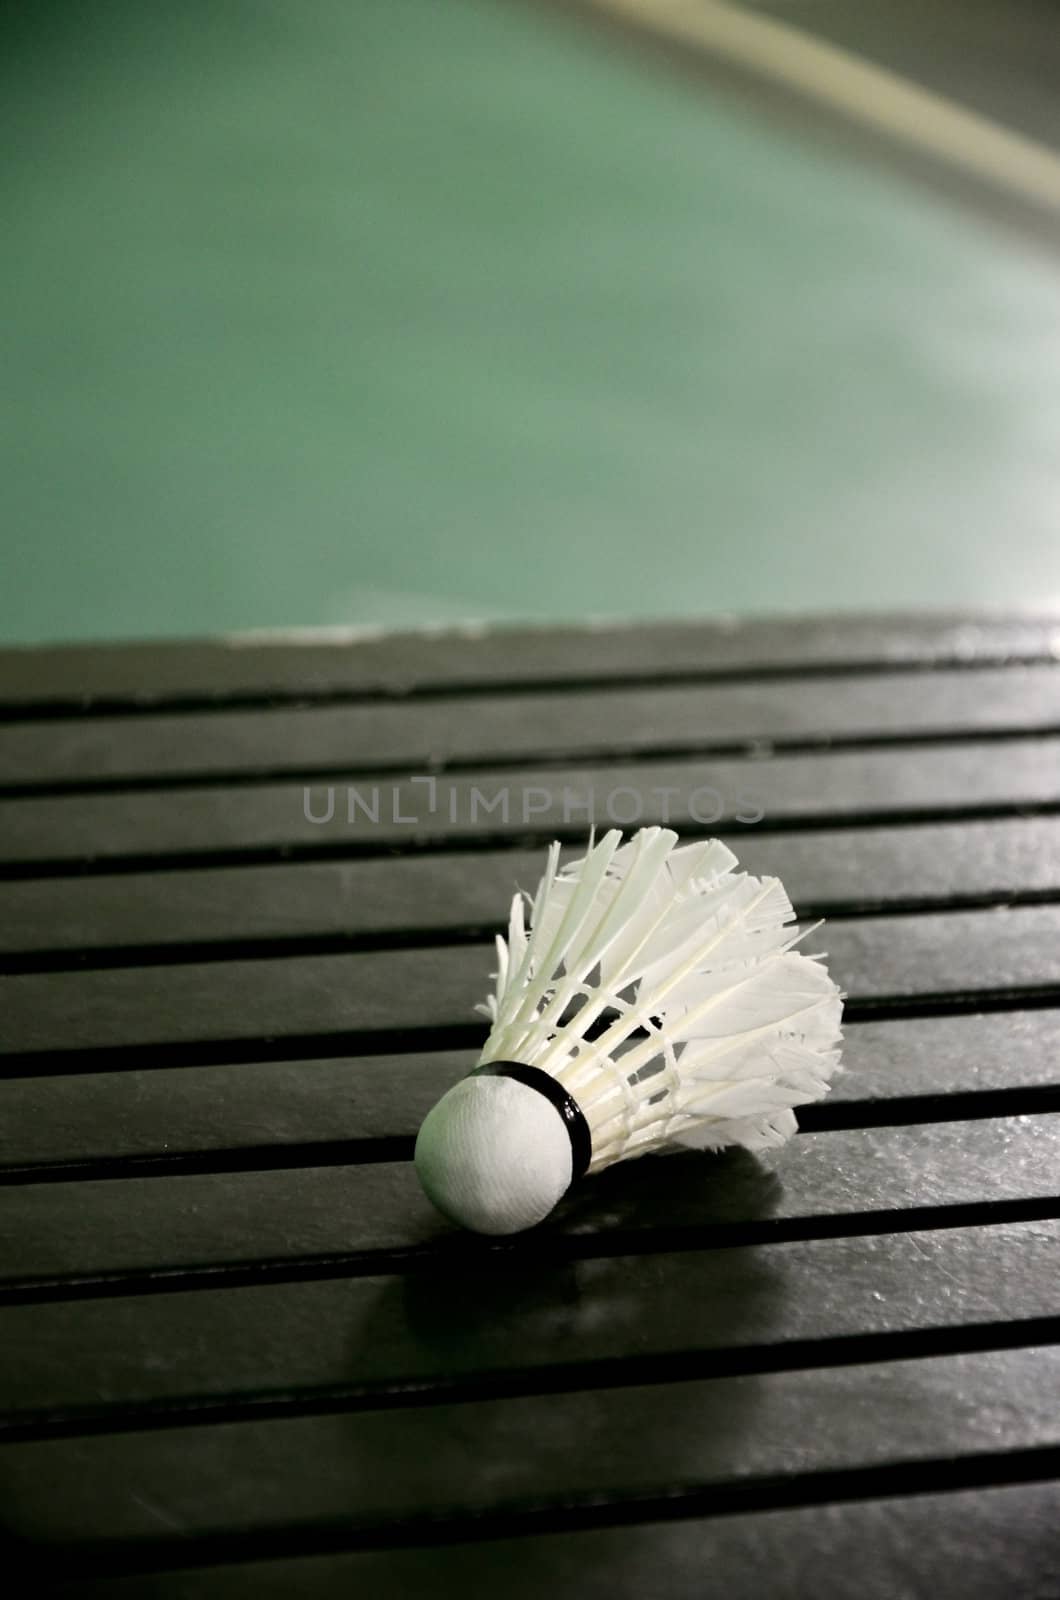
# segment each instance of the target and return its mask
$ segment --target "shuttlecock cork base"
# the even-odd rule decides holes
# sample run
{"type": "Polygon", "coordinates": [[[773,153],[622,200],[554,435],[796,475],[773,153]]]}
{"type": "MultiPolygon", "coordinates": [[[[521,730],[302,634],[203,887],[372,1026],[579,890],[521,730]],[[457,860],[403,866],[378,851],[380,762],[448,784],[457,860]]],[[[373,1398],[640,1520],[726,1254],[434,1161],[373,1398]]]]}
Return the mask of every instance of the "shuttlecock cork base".
{"type": "Polygon", "coordinates": [[[548,1215],[570,1185],[586,1172],[592,1155],[591,1133],[586,1118],[572,1097],[548,1074],[520,1063],[492,1062],[476,1069],[437,1103],[422,1125],[416,1147],[415,1164],[426,1193],[443,1213],[464,1226],[483,1233],[509,1233],[531,1226],[548,1215]]]}
{"type": "Polygon", "coordinates": [[[526,930],[523,895],[513,899],[507,941],[498,937],[496,991],[482,1008],[494,1023],[478,1066],[439,1101],[421,1126],[414,1158],[426,1194],[452,1221],[488,1235],[516,1232],[544,1220],[575,1179],[637,1155],[686,1148],[715,1149],[735,1143],[754,1150],[782,1144],[796,1128],[793,1107],[823,1096],[838,1065],[842,997],[820,961],[792,949],[808,930],[792,929],[795,913],[779,880],[734,872],[736,857],[717,839],[681,847],[672,830],[648,827],[623,846],[620,831],[611,831],[583,857],[560,870],[558,844],[552,845],[526,930]]]}

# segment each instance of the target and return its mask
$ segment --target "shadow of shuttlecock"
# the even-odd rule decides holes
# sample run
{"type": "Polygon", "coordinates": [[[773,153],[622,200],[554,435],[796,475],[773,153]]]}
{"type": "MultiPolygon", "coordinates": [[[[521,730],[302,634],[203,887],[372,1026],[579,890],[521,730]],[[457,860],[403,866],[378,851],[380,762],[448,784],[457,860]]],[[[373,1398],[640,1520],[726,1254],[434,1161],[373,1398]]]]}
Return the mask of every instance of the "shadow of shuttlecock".
{"type": "Polygon", "coordinates": [[[417,1468],[418,1493],[439,1513],[458,1513],[476,1504],[483,1484],[493,1509],[556,1495],[642,1492],[652,1495],[723,1473],[753,1429],[762,1391],[760,1352],[782,1337],[784,1294],[766,1247],[712,1244],[712,1225],[769,1216],[780,1188],[772,1171],[742,1150],[714,1156],[678,1156],[633,1162],[581,1184],[548,1222],[498,1249],[487,1240],[464,1239],[427,1268],[380,1280],[376,1297],[365,1305],[348,1345],[351,1370],[380,1374],[380,1387],[403,1408],[398,1433],[415,1424],[408,1411],[431,1407],[423,1422],[438,1463],[417,1468]],[[632,1455],[617,1418],[651,1417],[645,1438],[632,1455]],[[444,1464],[459,1449],[474,1466],[463,1479],[444,1464]]]}
{"type": "Polygon", "coordinates": [[[658,1249],[662,1242],[710,1247],[712,1228],[719,1231],[718,1243],[729,1243],[735,1229],[762,1221],[775,1212],[783,1188],[771,1159],[757,1156],[738,1146],[714,1153],[692,1152],[651,1156],[619,1163],[573,1187],[544,1227],[569,1235],[600,1234],[602,1247],[612,1249],[633,1234],[632,1243],[642,1248],[658,1249]]]}

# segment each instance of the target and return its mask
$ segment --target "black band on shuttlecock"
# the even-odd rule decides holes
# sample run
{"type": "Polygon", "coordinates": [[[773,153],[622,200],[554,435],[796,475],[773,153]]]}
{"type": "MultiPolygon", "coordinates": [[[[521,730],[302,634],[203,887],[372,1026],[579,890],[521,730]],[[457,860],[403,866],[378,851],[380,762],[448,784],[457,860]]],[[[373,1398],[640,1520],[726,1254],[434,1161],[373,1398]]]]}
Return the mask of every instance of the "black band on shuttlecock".
{"type": "Polygon", "coordinates": [[[579,1105],[556,1079],[540,1068],[509,1061],[493,1061],[473,1069],[469,1076],[501,1076],[510,1078],[544,1095],[558,1112],[568,1133],[572,1151],[572,1182],[580,1178],[588,1168],[592,1153],[592,1141],[588,1123],[579,1105]]]}

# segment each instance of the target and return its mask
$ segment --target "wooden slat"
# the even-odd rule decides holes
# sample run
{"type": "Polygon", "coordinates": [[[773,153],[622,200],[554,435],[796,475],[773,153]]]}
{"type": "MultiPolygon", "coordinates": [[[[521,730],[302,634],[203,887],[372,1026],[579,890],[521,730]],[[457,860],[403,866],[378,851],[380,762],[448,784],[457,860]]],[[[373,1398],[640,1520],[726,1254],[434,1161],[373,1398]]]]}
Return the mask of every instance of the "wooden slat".
{"type": "Polygon", "coordinates": [[[19,1078],[0,1085],[0,1171],[26,1163],[72,1160],[145,1158],[171,1152],[207,1152],[241,1148],[260,1151],[259,1163],[289,1147],[349,1140],[361,1148],[351,1150],[347,1159],[372,1159],[382,1153],[371,1146],[403,1140],[402,1156],[425,1114],[444,1091],[473,1067],[477,1051],[442,1052],[410,1055],[250,1064],[19,1078]]]}
{"type": "Polygon", "coordinates": [[[878,616],[817,617],[537,629],[477,628],[340,641],[287,634],[270,643],[248,637],[238,640],[0,650],[0,704],[140,704],[337,693],[405,693],[416,688],[596,680],[628,681],[631,677],[705,674],[874,663],[938,663],[1046,659],[1060,654],[1060,617],[969,618],[951,615],[878,616]]]}
{"type": "MultiPolygon", "coordinates": [[[[542,869],[542,850],[428,854],[403,858],[75,878],[0,882],[0,953],[73,952],[169,951],[325,938],[352,941],[489,928],[503,924],[515,886],[533,889],[542,869]]],[[[796,905],[819,911],[882,909],[898,901],[921,905],[1060,893],[1060,817],[1041,817],[979,823],[906,827],[899,838],[883,827],[758,836],[752,827],[729,837],[744,870],[782,877],[796,905]]]]}
{"type": "Polygon", "coordinates": [[[291,1265],[311,1257],[339,1257],[343,1271],[384,1272],[394,1258],[424,1264],[525,1250],[589,1255],[754,1241],[787,1228],[791,1236],[913,1229],[925,1225],[924,1210],[959,1225],[991,1220],[990,1207],[1032,1204],[1036,1216],[1056,1216],[1060,1114],[804,1134],[787,1150],[757,1160],[741,1150],[622,1164],[571,1191],[550,1221],[523,1240],[492,1241],[462,1233],[442,1221],[421,1192],[410,1161],[307,1169],[20,1186],[5,1191],[0,1209],[0,1273],[10,1297],[23,1282],[72,1275],[83,1281],[99,1274],[148,1273],[153,1269],[269,1261],[291,1265]],[[960,1206],[982,1209],[975,1217],[950,1214],[960,1206]]]}
{"type": "Polygon", "coordinates": [[[396,1534],[399,1522],[429,1509],[452,1519],[525,1506],[567,1507],[618,1496],[643,1502],[678,1494],[693,1506],[710,1494],[718,1511],[739,1483],[746,1501],[777,1499],[778,1479],[892,1468],[895,1489],[910,1464],[962,1456],[1051,1450],[1060,1446],[1055,1394],[1060,1378],[1060,1349],[980,1353],[898,1363],[782,1373],[404,1410],[16,1445],[0,1451],[0,1491],[8,1504],[7,1529],[19,1538],[93,1542],[104,1527],[113,1539],[167,1541],[162,1549],[225,1528],[245,1537],[282,1526],[321,1529],[341,1523],[351,1540],[381,1524],[396,1534]]]}
{"type": "MultiPolygon", "coordinates": [[[[33,1164],[110,1163],[116,1175],[136,1162],[154,1162],[160,1172],[168,1162],[199,1156],[203,1165],[306,1164],[316,1158],[356,1160],[409,1154],[420,1122],[435,1100],[474,1064],[475,1051],[376,1057],[252,1063],[17,1078],[4,1083],[0,1100],[0,1181],[17,1177],[33,1164]]],[[[897,1104],[919,1120],[955,1115],[953,1096],[962,1096],[960,1115],[971,1114],[967,1097],[979,1095],[999,1114],[1014,1093],[1043,1102],[1057,1087],[1057,1061],[1060,1057],[1060,1010],[1035,1011],[850,1024],[845,1028],[844,1071],[836,1080],[825,1103],[799,1111],[803,1123],[903,1120],[888,1109],[897,1104]]]]}
{"type": "Polygon", "coordinates": [[[0,728],[0,787],[82,784],[145,778],[190,780],[252,774],[372,772],[551,758],[583,761],[640,751],[707,753],[767,741],[793,745],[845,739],[898,738],[913,735],[1022,731],[1055,732],[1060,726],[1060,669],[1047,666],[975,672],[962,671],[833,678],[807,692],[806,681],[529,695],[459,698],[364,706],[56,720],[0,728]]]}
{"type": "MultiPolygon", "coordinates": [[[[940,1113],[954,1096],[1057,1085],[1060,1056],[1060,1010],[930,1018],[911,1021],[880,1021],[846,1025],[844,1032],[844,1072],[833,1082],[828,1103],[885,1102],[905,1097],[937,1097],[940,1113]]],[[[808,1107],[800,1112],[804,1119],[811,1113],[808,1107]]]]}
{"type": "Polygon", "coordinates": [[[735,1515],[639,1523],[526,1537],[255,1561],[177,1573],[73,1583],[59,1591],[66,1600],[238,1600],[250,1593],[258,1600],[331,1600],[352,1595],[400,1595],[403,1600],[438,1600],[439,1595],[504,1595],[507,1600],[537,1600],[544,1593],[594,1600],[659,1593],[663,1581],[668,1600],[703,1600],[704,1593],[769,1596],[769,1600],[852,1600],[887,1600],[924,1595],[965,1600],[993,1600],[1009,1592],[1025,1600],[1052,1600],[1060,1586],[1056,1531],[1060,1523],[1060,1483],[1054,1481],[948,1493],[927,1493],[735,1515]]]}
{"type": "Polygon", "coordinates": [[[160,855],[190,866],[203,858],[248,860],[289,851],[350,853],[505,838],[518,842],[530,834],[584,839],[592,804],[599,823],[610,825],[609,808],[621,821],[662,822],[713,832],[727,819],[747,822],[764,813],[766,828],[858,822],[950,819],[1057,806],[1060,789],[1060,739],[1036,739],[998,746],[989,742],[882,751],[517,772],[489,772],[439,782],[434,812],[425,786],[386,780],[374,787],[369,783],[305,786],[297,784],[204,788],[0,802],[0,861],[26,872],[39,863],[149,863],[160,855]],[[377,808],[374,821],[361,804],[377,808]]]}
{"type": "MultiPolygon", "coordinates": [[[[306,1041],[350,1034],[415,1036],[473,1024],[473,1006],[487,988],[495,954],[489,946],[455,947],[171,966],[9,976],[0,979],[0,1005],[7,1051],[14,1056],[35,1053],[144,1049],[261,1039],[306,1041]]],[[[835,979],[854,1000],[958,994],[980,989],[1024,991],[1060,983],[1060,907],[1047,905],[909,918],[871,918],[837,923],[812,935],[808,949],[827,949],[835,979]]],[[[98,1069],[99,1061],[89,1056],[82,1065],[98,1069]]]]}
{"type": "Polygon", "coordinates": [[[19,1436],[158,1427],[318,1409],[357,1409],[504,1393],[563,1391],[592,1387],[953,1351],[969,1340],[1027,1344],[1042,1334],[1041,1319],[1060,1318],[1060,1281],[1055,1271],[1060,1221],[574,1261],[498,1260],[484,1278],[479,1261],[440,1272],[12,1307],[1,1309],[0,1444],[19,1436]]]}

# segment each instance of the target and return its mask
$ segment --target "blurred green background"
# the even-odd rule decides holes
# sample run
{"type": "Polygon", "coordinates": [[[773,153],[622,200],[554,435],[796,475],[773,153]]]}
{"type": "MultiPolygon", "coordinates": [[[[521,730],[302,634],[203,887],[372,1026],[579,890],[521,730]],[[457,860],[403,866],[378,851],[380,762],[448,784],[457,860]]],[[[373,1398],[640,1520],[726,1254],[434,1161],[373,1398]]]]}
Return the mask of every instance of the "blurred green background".
{"type": "Polygon", "coordinates": [[[192,0],[173,6],[97,3],[12,7],[0,103],[2,359],[0,637],[10,641],[184,634],[287,625],[904,606],[1060,604],[1060,267],[1046,252],[882,171],[807,141],[554,13],[502,0],[192,0]]]}

